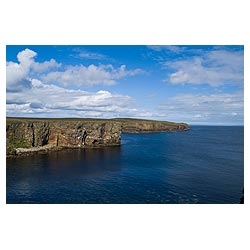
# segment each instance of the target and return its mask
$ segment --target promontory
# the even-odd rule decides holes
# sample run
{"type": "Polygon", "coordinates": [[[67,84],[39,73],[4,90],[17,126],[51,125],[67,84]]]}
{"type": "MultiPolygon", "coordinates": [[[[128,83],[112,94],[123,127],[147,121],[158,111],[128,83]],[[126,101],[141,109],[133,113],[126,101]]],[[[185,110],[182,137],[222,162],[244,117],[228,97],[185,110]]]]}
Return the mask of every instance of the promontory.
{"type": "Polygon", "coordinates": [[[96,147],[120,145],[121,139],[121,133],[137,133],[160,132],[173,132],[189,130],[189,125],[185,123],[178,123],[163,121],[148,120],[125,118],[104,119],[76,118],[14,118],[8,117],[6,120],[6,150],[7,156],[12,156],[28,154],[35,152],[55,150],[66,148],[75,148],[96,147]]]}

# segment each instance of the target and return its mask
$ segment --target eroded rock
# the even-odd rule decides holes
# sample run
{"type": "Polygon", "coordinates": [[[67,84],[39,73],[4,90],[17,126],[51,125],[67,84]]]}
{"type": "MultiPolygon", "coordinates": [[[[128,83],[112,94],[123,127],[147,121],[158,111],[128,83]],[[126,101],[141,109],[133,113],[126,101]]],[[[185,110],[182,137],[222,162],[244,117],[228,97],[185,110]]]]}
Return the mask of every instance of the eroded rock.
{"type": "Polygon", "coordinates": [[[167,131],[165,132],[180,131],[184,131],[189,129],[188,125],[184,123],[177,123],[153,121],[148,120],[130,119],[112,119],[108,120],[94,119],[39,119],[17,118],[7,118],[6,134],[7,136],[6,141],[7,155],[16,155],[31,152],[35,152],[43,150],[47,151],[53,148],[77,148],[107,146],[116,145],[120,145],[121,137],[121,132],[130,133],[153,132],[167,131]]]}

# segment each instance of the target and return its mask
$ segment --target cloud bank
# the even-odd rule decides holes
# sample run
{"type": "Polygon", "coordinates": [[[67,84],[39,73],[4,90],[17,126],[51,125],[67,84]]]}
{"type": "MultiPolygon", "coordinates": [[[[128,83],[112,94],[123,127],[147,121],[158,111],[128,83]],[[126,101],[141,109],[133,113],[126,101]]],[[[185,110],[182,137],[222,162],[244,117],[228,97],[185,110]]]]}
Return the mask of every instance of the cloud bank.
{"type": "Polygon", "coordinates": [[[244,63],[243,56],[244,56],[242,51],[212,50],[214,51],[208,51],[199,56],[191,57],[187,59],[181,59],[173,61],[168,61],[164,63],[165,68],[175,71],[167,76],[169,77],[164,81],[171,84],[207,84],[214,87],[221,86],[227,84],[242,84],[244,79],[243,80],[244,63]]]}
{"type": "Polygon", "coordinates": [[[6,68],[7,74],[7,94],[6,107],[8,116],[13,116],[68,117],[98,117],[137,116],[143,115],[143,113],[140,114],[134,106],[132,98],[126,95],[114,94],[108,91],[102,90],[94,92],[89,92],[82,90],[78,90],[65,88],[65,86],[99,85],[97,84],[111,85],[115,84],[117,80],[128,76],[132,76],[141,73],[141,69],[127,70],[125,64],[116,69],[111,65],[102,65],[96,66],[92,64],[88,66],[78,65],[74,66],[70,65],[64,67],[53,59],[41,63],[35,61],[37,53],[29,49],[26,49],[18,53],[17,57],[18,63],[14,62],[7,62],[6,68]]]}
{"type": "Polygon", "coordinates": [[[166,116],[170,118],[174,118],[178,121],[188,120],[190,123],[203,124],[217,124],[219,125],[228,123],[238,125],[243,124],[244,114],[244,107],[243,94],[242,90],[234,93],[206,94],[198,95],[200,94],[180,94],[170,98],[163,104],[159,106],[159,110],[165,113],[166,116]]]}
{"type": "Polygon", "coordinates": [[[139,69],[131,70],[127,70],[125,65],[120,66],[119,68],[115,68],[111,65],[102,65],[96,66],[92,64],[87,67],[82,65],[73,66],[69,66],[63,71],[57,71],[51,72],[41,78],[47,83],[58,83],[67,86],[73,85],[78,86],[86,85],[90,86],[103,84],[104,85],[112,85],[116,84],[118,79],[124,78],[127,76],[133,76],[141,73],[143,71],[139,69]]]}
{"type": "Polygon", "coordinates": [[[121,115],[135,115],[137,110],[133,107],[133,101],[131,97],[125,95],[113,94],[107,91],[102,90],[95,92],[89,92],[81,90],[70,90],[54,85],[43,84],[40,80],[32,79],[30,88],[24,91],[18,92],[9,92],[7,96],[7,114],[10,116],[34,116],[34,115],[50,117],[115,117],[121,115]]]}

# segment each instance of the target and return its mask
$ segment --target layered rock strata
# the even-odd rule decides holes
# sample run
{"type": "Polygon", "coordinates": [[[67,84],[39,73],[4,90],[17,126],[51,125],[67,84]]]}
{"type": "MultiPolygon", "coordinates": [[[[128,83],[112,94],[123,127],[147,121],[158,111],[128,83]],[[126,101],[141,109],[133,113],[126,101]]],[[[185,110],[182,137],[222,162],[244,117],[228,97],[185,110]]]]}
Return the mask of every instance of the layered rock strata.
{"type": "Polygon", "coordinates": [[[68,148],[73,148],[96,147],[105,146],[120,145],[121,137],[121,132],[130,133],[152,132],[167,131],[182,131],[190,129],[186,123],[174,123],[145,120],[133,119],[112,119],[108,120],[94,119],[38,119],[16,118],[7,118],[6,131],[7,143],[6,147],[7,155],[12,155],[27,154],[30,152],[45,151],[49,151],[53,149],[68,148]]]}

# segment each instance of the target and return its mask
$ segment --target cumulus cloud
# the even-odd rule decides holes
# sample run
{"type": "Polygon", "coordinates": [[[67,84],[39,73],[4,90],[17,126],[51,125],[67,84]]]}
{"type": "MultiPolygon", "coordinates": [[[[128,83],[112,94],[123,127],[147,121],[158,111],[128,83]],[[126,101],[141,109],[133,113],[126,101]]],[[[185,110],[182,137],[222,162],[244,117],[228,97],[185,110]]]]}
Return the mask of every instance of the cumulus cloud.
{"type": "Polygon", "coordinates": [[[63,65],[61,63],[57,63],[54,59],[51,59],[51,60],[43,62],[44,63],[33,62],[32,65],[32,70],[35,72],[42,72],[47,71],[54,68],[59,68],[63,65]]]}
{"type": "Polygon", "coordinates": [[[52,68],[57,68],[61,66],[61,64],[59,64],[53,59],[40,63],[34,61],[34,59],[37,55],[37,53],[29,49],[25,49],[17,54],[18,63],[12,62],[7,62],[6,69],[6,79],[7,91],[20,91],[31,88],[31,83],[32,75],[34,75],[34,72],[40,72],[48,70],[52,68]]]}
{"type": "Polygon", "coordinates": [[[181,94],[170,98],[162,105],[158,108],[170,119],[174,119],[178,121],[189,121],[190,123],[209,124],[243,124],[244,114],[244,109],[243,92],[239,92],[231,93],[209,94],[205,95],[193,94],[181,94]]]}
{"type": "Polygon", "coordinates": [[[102,84],[105,85],[112,85],[116,84],[118,79],[124,78],[128,76],[134,76],[143,72],[141,69],[127,70],[125,65],[121,65],[120,67],[116,68],[110,64],[106,65],[97,65],[92,64],[88,66],[80,65],[65,65],[65,66],[53,59],[48,61],[40,62],[36,62],[35,59],[37,53],[29,49],[25,49],[17,54],[18,63],[12,62],[7,62],[6,68],[7,74],[7,91],[17,91],[17,92],[31,88],[31,79],[37,79],[49,84],[57,84],[67,86],[79,86],[90,85],[90,86],[102,84]]]}
{"type": "Polygon", "coordinates": [[[31,82],[29,77],[28,76],[30,69],[30,65],[32,64],[33,60],[32,60],[36,55],[37,54],[33,51],[28,49],[26,49],[23,51],[18,53],[17,58],[19,62],[20,63],[8,62],[7,61],[6,72],[7,86],[7,90],[12,91],[19,91],[23,89],[24,88],[28,88],[31,86],[31,82]]]}
{"type": "Polygon", "coordinates": [[[85,65],[69,66],[63,71],[57,71],[51,72],[41,78],[47,83],[58,83],[66,86],[77,85],[75,86],[88,85],[97,85],[101,84],[108,85],[112,85],[116,84],[116,80],[123,78],[127,76],[133,76],[143,72],[139,69],[131,70],[127,70],[125,65],[120,66],[119,68],[115,68],[111,65],[102,65],[96,66],[92,64],[86,67],[85,65]]]}
{"type": "Polygon", "coordinates": [[[174,72],[168,75],[168,78],[164,81],[171,84],[208,84],[213,87],[220,86],[226,84],[243,84],[244,70],[243,55],[242,51],[215,50],[214,50],[204,52],[199,56],[191,57],[187,59],[183,59],[172,61],[165,62],[165,68],[174,72]]]}
{"type": "Polygon", "coordinates": [[[17,54],[17,58],[20,63],[21,64],[23,65],[21,66],[25,66],[29,67],[32,63],[33,59],[37,54],[37,53],[29,49],[26,49],[22,51],[17,54]]]}

